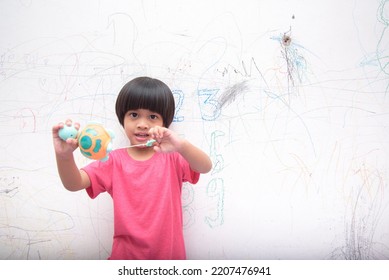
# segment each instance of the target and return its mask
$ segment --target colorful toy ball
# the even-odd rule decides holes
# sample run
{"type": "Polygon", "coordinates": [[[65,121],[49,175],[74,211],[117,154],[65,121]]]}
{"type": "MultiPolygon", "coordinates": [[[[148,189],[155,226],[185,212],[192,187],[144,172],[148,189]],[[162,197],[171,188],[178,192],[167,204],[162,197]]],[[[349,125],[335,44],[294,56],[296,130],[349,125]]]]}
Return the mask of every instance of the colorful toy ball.
{"type": "Polygon", "coordinates": [[[96,160],[107,161],[109,154],[112,150],[112,139],[115,137],[111,131],[107,131],[103,126],[97,123],[91,123],[86,126],[79,134],[78,139],[79,147],[81,152],[85,157],[96,160]]]}

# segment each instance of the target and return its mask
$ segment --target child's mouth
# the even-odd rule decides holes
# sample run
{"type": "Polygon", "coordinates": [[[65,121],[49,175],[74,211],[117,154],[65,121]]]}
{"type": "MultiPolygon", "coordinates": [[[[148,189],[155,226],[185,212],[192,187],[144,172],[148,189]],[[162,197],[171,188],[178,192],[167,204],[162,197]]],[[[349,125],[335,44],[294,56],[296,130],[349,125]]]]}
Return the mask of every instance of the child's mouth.
{"type": "Polygon", "coordinates": [[[149,134],[145,133],[136,133],[135,136],[137,141],[142,142],[147,141],[149,138],[149,134]]]}

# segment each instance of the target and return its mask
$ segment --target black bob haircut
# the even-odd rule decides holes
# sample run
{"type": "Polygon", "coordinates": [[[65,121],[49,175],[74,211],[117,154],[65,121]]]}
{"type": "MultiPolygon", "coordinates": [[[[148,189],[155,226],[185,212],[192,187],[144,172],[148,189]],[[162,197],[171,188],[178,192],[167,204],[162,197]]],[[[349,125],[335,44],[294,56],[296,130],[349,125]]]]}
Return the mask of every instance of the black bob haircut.
{"type": "Polygon", "coordinates": [[[169,127],[173,120],[175,111],[175,103],[173,93],[168,86],[160,80],[148,77],[138,77],[125,84],[121,90],[116,100],[115,110],[120,123],[124,128],[124,117],[129,110],[146,109],[161,115],[163,119],[163,124],[165,128],[169,127]]]}

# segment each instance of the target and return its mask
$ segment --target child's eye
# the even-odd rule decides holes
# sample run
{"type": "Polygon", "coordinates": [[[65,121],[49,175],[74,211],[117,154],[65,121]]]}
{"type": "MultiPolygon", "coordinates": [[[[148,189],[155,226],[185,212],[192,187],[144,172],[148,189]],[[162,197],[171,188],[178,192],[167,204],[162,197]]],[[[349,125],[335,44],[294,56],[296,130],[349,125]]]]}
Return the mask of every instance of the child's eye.
{"type": "Polygon", "coordinates": [[[137,118],[138,114],[139,113],[132,112],[128,114],[130,115],[129,116],[133,119],[137,118]]]}
{"type": "Polygon", "coordinates": [[[158,118],[158,116],[156,115],[150,115],[150,119],[153,120],[157,120],[158,118]]]}

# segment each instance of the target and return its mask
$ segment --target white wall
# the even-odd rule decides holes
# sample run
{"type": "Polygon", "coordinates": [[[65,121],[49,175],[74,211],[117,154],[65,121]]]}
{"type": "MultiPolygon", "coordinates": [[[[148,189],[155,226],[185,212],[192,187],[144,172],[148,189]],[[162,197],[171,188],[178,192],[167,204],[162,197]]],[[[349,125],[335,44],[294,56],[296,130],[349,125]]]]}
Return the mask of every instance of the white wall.
{"type": "MultiPolygon", "coordinates": [[[[71,193],[62,188],[56,169],[51,137],[51,126],[70,117],[84,125],[89,121],[99,121],[116,132],[115,147],[125,146],[126,140],[114,113],[114,103],[121,86],[133,77],[147,75],[162,79],[173,89],[178,103],[176,120],[171,127],[208,152],[214,161],[214,169],[195,186],[184,185],[183,201],[188,259],[389,259],[389,196],[388,191],[389,143],[388,42],[389,6],[385,0],[303,1],[173,1],[81,1],[5,0],[0,4],[0,259],[105,259],[110,253],[113,229],[111,200],[107,194],[90,201],[85,192],[71,193]]],[[[77,163],[81,166],[89,162],[76,151],[77,163]]]]}

